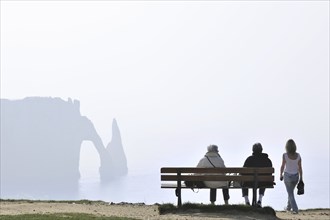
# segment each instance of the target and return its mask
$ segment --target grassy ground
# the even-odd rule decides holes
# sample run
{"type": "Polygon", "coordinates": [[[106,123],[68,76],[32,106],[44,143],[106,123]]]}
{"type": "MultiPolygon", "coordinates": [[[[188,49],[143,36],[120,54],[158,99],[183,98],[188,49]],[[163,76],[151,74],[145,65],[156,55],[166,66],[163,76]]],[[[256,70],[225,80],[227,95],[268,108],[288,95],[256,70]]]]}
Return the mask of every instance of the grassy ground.
{"type": "Polygon", "coordinates": [[[274,208],[268,207],[259,208],[242,205],[212,205],[193,203],[185,203],[180,208],[172,204],[162,204],[146,205],[143,203],[110,203],[102,201],[95,201],[85,200],[73,201],[41,200],[6,200],[0,199],[0,205],[3,209],[0,213],[0,220],[4,219],[13,220],[60,220],[64,219],[81,220],[95,219],[114,220],[149,219],[189,219],[190,217],[196,219],[210,219],[214,218],[239,220],[244,219],[271,219],[275,220],[282,219],[306,220],[315,219],[329,220],[330,213],[330,209],[313,209],[301,210],[298,215],[294,215],[284,212],[275,212],[274,208]]]}
{"type": "Polygon", "coordinates": [[[34,214],[14,215],[0,215],[0,219],[3,220],[61,220],[65,219],[76,220],[94,220],[92,219],[99,220],[133,220],[133,218],[113,217],[105,217],[92,215],[88,214],[74,213],[59,213],[57,214],[34,214]]]}
{"type": "Polygon", "coordinates": [[[48,203],[60,203],[77,204],[108,204],[108,202],[106,202],[99,200],[35,200],[15,199],[0,199],[0,202],[20,202],[35,203],[39,202],[48,203]]]}
{"type": "MultiPolygon", "coordinates": [[[[65,219],[76,220],[87,220],[91,219],[102,220],[136,220],[135,218],[115,217],[116,216],[110,217],[108,217],[88,214],[80,213],[55,213],[50,214],[34,214],[12,215],[0,215],[0,220],[55,220],[61,220],[65,219]]],[[[80,204],[89,204],[87,205],[96,204],[103,205],[109,203],[99,200],[95,201],[87,200],[28,200],[22,199],[18,200],[12,199],[0,199],[0,202],[17,202],[36,203],[40,202],[45,203],[57,203],[80,204]]]]}

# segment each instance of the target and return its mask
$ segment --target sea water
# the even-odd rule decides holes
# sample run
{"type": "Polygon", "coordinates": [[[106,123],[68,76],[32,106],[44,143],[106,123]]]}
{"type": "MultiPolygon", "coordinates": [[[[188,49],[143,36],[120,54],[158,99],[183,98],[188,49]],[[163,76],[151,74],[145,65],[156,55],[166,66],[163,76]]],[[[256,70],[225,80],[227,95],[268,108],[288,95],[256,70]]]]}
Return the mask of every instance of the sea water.
{"type": "MultiPolygon", "coordinates": [[[[101,200],[116,203],[120,202],[143,203],[147,204],[162,203],[177,203],[177,198],[175,195],[174,189],[164,189],[160,188],[161,183],[159,170],[154,170],[150,172],[145,172],[141,170],[132,170],[127,176],[119,178],[103,184],[96,178],[91,176],[85,179],[81,179],[79,186],[79,199],[101,200]]],[[[300,209],[315,208],[329,208],[329,184],[328,179],[324,179],[306,178],[305,183],[305,195],[296,195],[296,200],[300,209]]],[[[267,189],[263,198],[263,206],[270,206],[277,210],[282,210],[286,206],[287,198],[287,193],[283,181],[276,181],[275,189],[267,189]]],[[[190,189],[182,190],[182,198],[183,202],[191,202],[209,204],[209,190],[204,189],[194,192],[190,189]]],[[[240,189],[232,189],[230,192],[230,204],[243,204],[244,200],[240,189]]],[[[221,190],[218,190],[217,195],[217,204],[223,204],[223,199],[221,190]]],[[[250,200],[253,194],[250,190],[250,200]]]]}
{"type": "MultiPolygon", "coordinates": [[[[163,189],[160,187],[161,183],[160,178],[160,170],[156,169],[147,171],[144,169],[130,170],[127,176],[117,178],[105,183],[100,181],[98,174],[94,172],[87,175],[82,176],[78,184],[78,188],[77,192],[73,193],[68,192],[64,193],[54,191],[41,194],[33,192],[17,193],[1,191],[1,199],[30,199],[53,200],[79,200],[83,199],[94,200],[102,200],[111,203],[111,202],[118,203],[122,202],[151,204],[160,203],[177,203],[177,198],[173,189],[163,189]]],[[[319,208],[329,208],[329,180],[326,178],[315,178],[315,176],[305,177],[305,195],[295,195],[297,203],[300,209],[319,208]]],[[[283,210],[287,201],[287,193],[283,182],[278,180],[274,189],[267,189],[263,198],[263,206],[270,206],[277,210],[283,210]]],[[[183,202],[189,202],[209,204],[209,190],[204,189],[194,192],[190,189],[186,189],[182,191],[182,198],[183,202]]],[[[241,195],[241,190],[233,188],[230,192],[230,204],[243,204],[244,200],[241,195]]],[[[216,204],[223,204],[222,190],[218,190],[216,204]]],[[[253,193],[250,190],[250,201],[253,193]]]]}

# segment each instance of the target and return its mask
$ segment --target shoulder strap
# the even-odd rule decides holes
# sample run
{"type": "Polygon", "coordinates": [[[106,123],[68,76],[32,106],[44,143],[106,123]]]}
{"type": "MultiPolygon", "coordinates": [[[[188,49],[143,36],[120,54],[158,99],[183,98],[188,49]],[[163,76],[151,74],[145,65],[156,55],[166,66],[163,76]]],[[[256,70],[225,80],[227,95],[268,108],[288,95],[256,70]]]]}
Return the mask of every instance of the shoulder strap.
{"type": "Polygon", "coordinates": [[[214,168],[216,167],[211,161],[208,156],[205,156],[214,168]]]}

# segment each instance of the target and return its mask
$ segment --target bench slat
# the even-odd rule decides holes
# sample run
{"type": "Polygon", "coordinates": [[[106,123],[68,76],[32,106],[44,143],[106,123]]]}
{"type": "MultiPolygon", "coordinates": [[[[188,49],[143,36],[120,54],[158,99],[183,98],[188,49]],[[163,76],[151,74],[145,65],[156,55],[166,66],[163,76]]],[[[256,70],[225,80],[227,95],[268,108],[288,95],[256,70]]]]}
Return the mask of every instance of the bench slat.
{"type": "MultiPolygon", "coordinates": [[[[177,184],[161,184],[161,188],[163,188],[174,189],[178,187],[177,184]]],[[[227,188],[232,189],[242,189],[242,187],[241,186],[235,187],[236,186],[231,186],[227,188]]],[[[184,189],[191,189],[191,187],[188,187],[184,184],[182,184],[181,188],[184,189]]],[[[262,186],[265,188],[274,188],[274,186],[262,186]]],[[[203,188],[200,189],[210,189],[207,187],[203,188]]],[[[252,186],[248,186],[250,187],[246,187],[249,188],[253,188],[252,186]]],[[[217,188],[219,189],[223,188],[221,187],[217,188]]]]}
{"type": "MultiPolygon", "coordinates": [[[[183,175],[179,176],[175,175],[161,175],[161,181],[248,181],[253,182],[254,180],[254,176],[252,175],[244,175],[240,176],[228,175],[183,175]]],[[[274,180],[274,176],[263,176],[259,175],[257,178],[258,181],[267,182],[273,182],[274,180]]]]}
{"type": "Polygon", "coordinates": [[[249,173],[253,173],[256,171],[260,174],[270,174],[274,173],[274,168],[272,167],[265,167],[259,168],[261,167],[251,168],[234,167],[228,168],[206,168],[186,167],[164,167],[162,168],[161,169],[161,173],[240,173],[244,174],[249,173]]]}

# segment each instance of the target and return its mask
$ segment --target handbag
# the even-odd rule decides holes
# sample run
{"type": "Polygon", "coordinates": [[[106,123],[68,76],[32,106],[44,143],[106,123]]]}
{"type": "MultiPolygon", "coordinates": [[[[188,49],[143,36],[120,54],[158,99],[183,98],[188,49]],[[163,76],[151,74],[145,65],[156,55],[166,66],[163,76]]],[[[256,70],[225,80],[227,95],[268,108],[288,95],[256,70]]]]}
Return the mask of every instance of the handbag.
{"type": "Polygon", "coordinates": [[[301,180],[300,180],[297,186],[298,191],[297,192],[298,195],[303,195],[304,193],[304,185],[305,185],[303,181],[301,180]]]}

